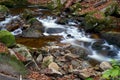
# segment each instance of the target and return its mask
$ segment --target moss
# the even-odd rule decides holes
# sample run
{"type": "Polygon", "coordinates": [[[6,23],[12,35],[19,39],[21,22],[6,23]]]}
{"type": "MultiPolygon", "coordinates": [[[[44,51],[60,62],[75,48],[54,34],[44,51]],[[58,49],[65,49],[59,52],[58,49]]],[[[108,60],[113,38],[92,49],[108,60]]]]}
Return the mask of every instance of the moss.
{"type": "Polygon", "coordinates": [[[15,46],[15,37],[8,31],[3,30],[1,31],[0,32],[0,41],[5,44],[9,47],[13,46],[14,44],[15,46]]]}

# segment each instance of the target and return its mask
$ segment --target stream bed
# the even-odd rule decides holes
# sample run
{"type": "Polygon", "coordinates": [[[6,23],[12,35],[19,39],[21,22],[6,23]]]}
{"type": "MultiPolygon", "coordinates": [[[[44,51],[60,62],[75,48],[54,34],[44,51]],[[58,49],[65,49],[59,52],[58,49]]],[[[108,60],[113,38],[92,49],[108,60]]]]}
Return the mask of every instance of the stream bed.
{"type": "MultiPolygon", "coordinates": [[[[40,23],[42,25],[43,29],[41,34],[42,36],[35,38],[30,37],[32,38],[25,37],[27,38],[21,37],[16,37],[17,43],[19,43],[23,44],[27,46],[34,47],[38,48],[43,46],[47,44],[47,42],[57,41],[61,43],[68,43],[74,46],[81,47],[79,48],[83,48],[88,52],[88,56],[86,57],[91,58],[100,61],[110,61],[112,59],[120,60],[120,50],[117,46],[111,45],[105,40],[98,38],[99,39],[93,38],[91,38],[91,34],[85,32],[84,29],[80,28],[78,28],[78,26],[80,23],[81,22],[77,22],[77,23],[71,20],[66,24],[65,25],[61,24],[57,24],[58,17],[53,16],[47,13],[47,15],[44,13],[48,11],[44,9],[37,9],[39,10],[35,10],[40,12],[40,15],[35,16],[35,17],[39,22],[37,23],[40,23]],[[41,16],[41,14],[46,16],[45,17],[41,16]]],[[[1,30],[7,29],[6,28],[7,25],[8,27],[8,24],[12,24],[11,25],[16,23],[16,20],[20,21],[20,15],[16,15],[19,14],[14,12],[14,15],[8,15],[5,19],[5,20],[0,22],[1,30]]],[[[23,31],[23,29],[21,26],[11,31],[12,34],[16,36],[22,35],[23,31]]],[[[29,35],[33,34],[36,30],[29,34],[29,35]]],[[[39,29],[38,27],[37,29],[39,29]]],[[[38,34],[37,32],[36,34],[38,34]]]]}

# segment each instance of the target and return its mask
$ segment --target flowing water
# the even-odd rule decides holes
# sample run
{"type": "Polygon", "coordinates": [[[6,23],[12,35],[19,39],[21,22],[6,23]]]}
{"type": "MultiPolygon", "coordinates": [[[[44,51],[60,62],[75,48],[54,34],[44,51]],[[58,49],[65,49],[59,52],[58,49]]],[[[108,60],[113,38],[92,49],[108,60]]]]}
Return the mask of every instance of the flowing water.
{"type": "Polygon", "coordinates": [[[73,22],[69,22],[68,25],[61,25],[56,23],[57,17],[56,19],[52,19],[54,18],[47,16],[49,17],[45,19],[39,18],[36,19],[39,20],[41,23],[42,21],[42,23],[45,28],[45,32],[43,34],[47,36],[52,35],[58,35],[63,36],[62,41],[61,39],[61,43],[69,43],[75,46],[81,47],[87,50],[89,53],[88,57],[99,61],[110,61],[112,59],[120,60],[120,49],[117,47],[113,45],[108,44],[105,40],[99,39],[97,39],[91,38],[91,35],[84,33],[86,32],[82,29],[78,29],[76,26],[77,24],[73,22]],[[95,43],[100,43],[98,42],[102,43],[97,47],[101,47],[100,48],[99,50],[94,48],[95,47],[93,47],[95,43]],[[53,31],[55,32],[50,32],[49,29],[53,31]],[[54,31],[57,30],[59,31],[54,31]]]}
{"type": "MultiPolygon", "coordinates": [[[[70,43],[70,44],[75,46],[84,48],[88,53],[89,51],[89,53],[88,57],[99,61],[110,61],[112,59],[120,60],[120,49],[117,47],[113,45],[108,44],[105,40],[101,39],[97,39],[91,38],[91,35],[87,33],[82,29],[78,29],[78,27],[76,27],[79,23],[76,24],[75,22],[71,21],[66,25],[57,24],[57,22],[56,24],[57,18],[54,18],[50,16],[47,16],[49,17],[42,19],[44,18],[36,17],[36,18],[38,21],[42,23],[42,24],[45,28],[43,35],[48,36],[52,36],[50,35],[57,36],[62,36],[61,44],[62,43],[70,43]],[[95,45],[97,44],[98,50],[95,45]]],[[[10,23],[12,21],[10,20],[19,19],[19,16],[17,15],[15,16],[8,16],[5,20],[0,22],[0,26],[3,26],[1,27],[0,27],[1,29],[5,29],[6,24],[10,23]]],[[[10,33],[14,34],[12,35],[17,35],[22,34],[22,32],[21,28],[19,28],[10,33]]]]}

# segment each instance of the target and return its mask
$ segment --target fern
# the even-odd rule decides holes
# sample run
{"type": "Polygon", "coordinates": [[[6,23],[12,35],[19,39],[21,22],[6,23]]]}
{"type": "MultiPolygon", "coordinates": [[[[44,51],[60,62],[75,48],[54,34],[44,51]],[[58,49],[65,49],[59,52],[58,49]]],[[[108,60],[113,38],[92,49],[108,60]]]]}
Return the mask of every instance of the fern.
{"type": "Polygon", "coordinates": [[[120,76],[120,63],[117,61],[113,60],[111,61],[112,65],[112,68],[105,71],[102,76],[103,78],[108,79],[118,80],[120,76]]]}

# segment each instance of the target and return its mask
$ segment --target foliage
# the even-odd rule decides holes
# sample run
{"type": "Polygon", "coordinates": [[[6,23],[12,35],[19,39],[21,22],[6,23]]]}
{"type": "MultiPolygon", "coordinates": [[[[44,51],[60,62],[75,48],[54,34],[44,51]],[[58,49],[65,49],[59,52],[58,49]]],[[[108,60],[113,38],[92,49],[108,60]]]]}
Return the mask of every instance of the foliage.
{"type": "Polygon", "coordinates": [[[12,56],[8,54],[4,53],[0,53],[0,63],[8,65],[12,67],[13,67],[14,70],[18,72],[16,73],[22,74],[20,75],[24,75],[28,72],[27,71],[25,67],[22,62],[18,61],[20,60],[17,60],[15,56],[12,56]]]}
{"type": "Polygon", "coordinates": [[[8,7],[21,7],[28,4],[28,1],[26,0],[6,0],[1,2],[0,3],[0,4],[4,5],[8,7]]]}
{"type": "Polygon", "coordinates": [[[105,11],[105,14],[106,16],[113,15],[113,16],[120,15],[120,11],[119,6],[117,3],[113,3],[109,6],[108,7],[105,11]]]}
{"type": "Polygon", "coordinates": [[[117,61],[114,60],[110,63],[112,63],[112,68],[107,70],[103,73],[102,77],[106,79],[117,80],[120,78],[120,63],[117,61]]]}
{"type": "Polygon", "coordinates": [[[9,10],[6,6],[2,5],[0,5],[0,12],[5,13],[7,13],[9,10]]]}
{"type": "Polygon", "coordinates": [[[1,31],[0,32],[0,41],[7,45],[9,47],[13,46],[14,44],[15,46],[15,38],[9,31],[3,30],[1,31]]]}
{"type": "Polygon", "coordinates": [[[48,3],[47,2],[47,7],[52,10],[59,11],[62,9],[63,5],[61,2],[61,0],[54,0],[52,1],[48,3]]]}
{"type": "Polygon", "coordinates": [[[87,80],[93,80],[93,78],[86,78],[88,79],[84,79],[87,80]]]}

